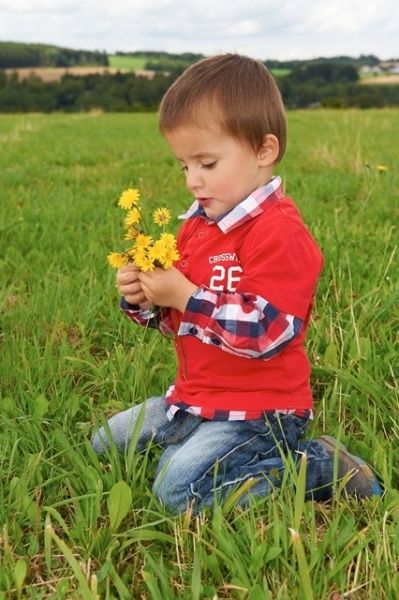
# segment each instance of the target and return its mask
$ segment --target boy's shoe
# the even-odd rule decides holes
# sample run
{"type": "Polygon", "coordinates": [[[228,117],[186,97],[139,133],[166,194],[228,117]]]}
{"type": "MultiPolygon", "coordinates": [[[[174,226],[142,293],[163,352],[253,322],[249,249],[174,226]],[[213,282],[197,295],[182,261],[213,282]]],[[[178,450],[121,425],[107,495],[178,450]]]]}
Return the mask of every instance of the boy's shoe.
{"type": "Polygon", "coordinates": [[[334,462],[336,454],[337,456],[338,468],[337,479],[340,480],[344,478],[347,480],[344,487],[347,493],[355,495],[360,498],[367,498],[373,496],[382,496],[382,490],[381,485],[369,465],[360,458],[349,453],[346,447],[331,436],[324,435],[316,439],[326,450],[334,462]]]}

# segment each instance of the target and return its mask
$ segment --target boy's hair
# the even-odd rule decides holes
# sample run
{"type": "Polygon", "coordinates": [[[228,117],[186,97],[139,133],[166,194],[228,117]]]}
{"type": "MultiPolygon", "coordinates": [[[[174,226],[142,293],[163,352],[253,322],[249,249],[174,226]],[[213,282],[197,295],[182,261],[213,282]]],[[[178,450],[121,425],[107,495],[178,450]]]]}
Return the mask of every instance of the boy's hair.
{"type": "Polygon", "coordinates": [[[277,84],[264,64],[252,58],[235,54],[222,54],[204,59],[190,66],[168,89],[161,102],[159,116],[159,127],[162,135],[186,123],[205,125],[216,120],[223,130],[237,139],[248,142],[256,152],[261,148],[265,134],[274,134],[279,140],[279,154],[276,163],[283,157],[286,144],[286,118],[283,102],[277,84]]]}

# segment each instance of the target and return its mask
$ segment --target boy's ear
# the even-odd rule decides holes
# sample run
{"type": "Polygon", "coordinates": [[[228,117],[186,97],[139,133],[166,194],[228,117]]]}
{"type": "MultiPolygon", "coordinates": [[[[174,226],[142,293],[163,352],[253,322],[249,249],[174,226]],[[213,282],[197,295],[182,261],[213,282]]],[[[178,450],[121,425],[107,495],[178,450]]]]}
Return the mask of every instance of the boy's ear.
{"type": "Polygon", "coordinates": [[[279,142],[277,137],[273,134],[266,134],[264,137],[263,142],[260,148],[259,148],[257,156],[258,156],[259,164],[262,166],[272,166],[277,160],[279,153],[279,142]]]}

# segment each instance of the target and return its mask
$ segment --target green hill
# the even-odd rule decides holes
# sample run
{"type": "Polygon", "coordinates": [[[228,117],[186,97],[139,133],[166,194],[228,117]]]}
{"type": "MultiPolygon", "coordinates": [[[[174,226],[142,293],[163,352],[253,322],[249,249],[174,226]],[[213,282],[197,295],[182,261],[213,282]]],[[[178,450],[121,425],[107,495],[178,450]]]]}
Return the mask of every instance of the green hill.
{"type": "Polygon", "coordinates": [[[0,42],[0,68],[9,68],[44,67],[48,66],[55,67],[66,67],[96,65],[108,66],[108,57],[105,52],[81,50],[75,50],[51,45],[41,44],[30,44],[6,41],[8,42],[0,42]]]}

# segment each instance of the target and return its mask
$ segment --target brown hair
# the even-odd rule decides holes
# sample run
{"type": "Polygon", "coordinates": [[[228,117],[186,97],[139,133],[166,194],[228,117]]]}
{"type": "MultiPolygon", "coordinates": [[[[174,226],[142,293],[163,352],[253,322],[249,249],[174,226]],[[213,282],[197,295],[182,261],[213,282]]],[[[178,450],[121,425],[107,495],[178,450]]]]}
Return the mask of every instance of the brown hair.
{"type": "Polygon", "coordinates": [[[279,142],[279,153],[277,162],[283,157],[286,144],[286,120],[284,106],[277,84],[264,64],[254,59],[236,54],[222,54],[204,59],[190,66],[168,89],[161,102],[159,116],[159,127],[162,135],[188,122],[205,124],[208,115],[212,115],[209,119],[212,123],[212,116],[225,131],[240,140],[247,141],[256,152],[261,148],[265,134],[274,134],[279,142]]]}

